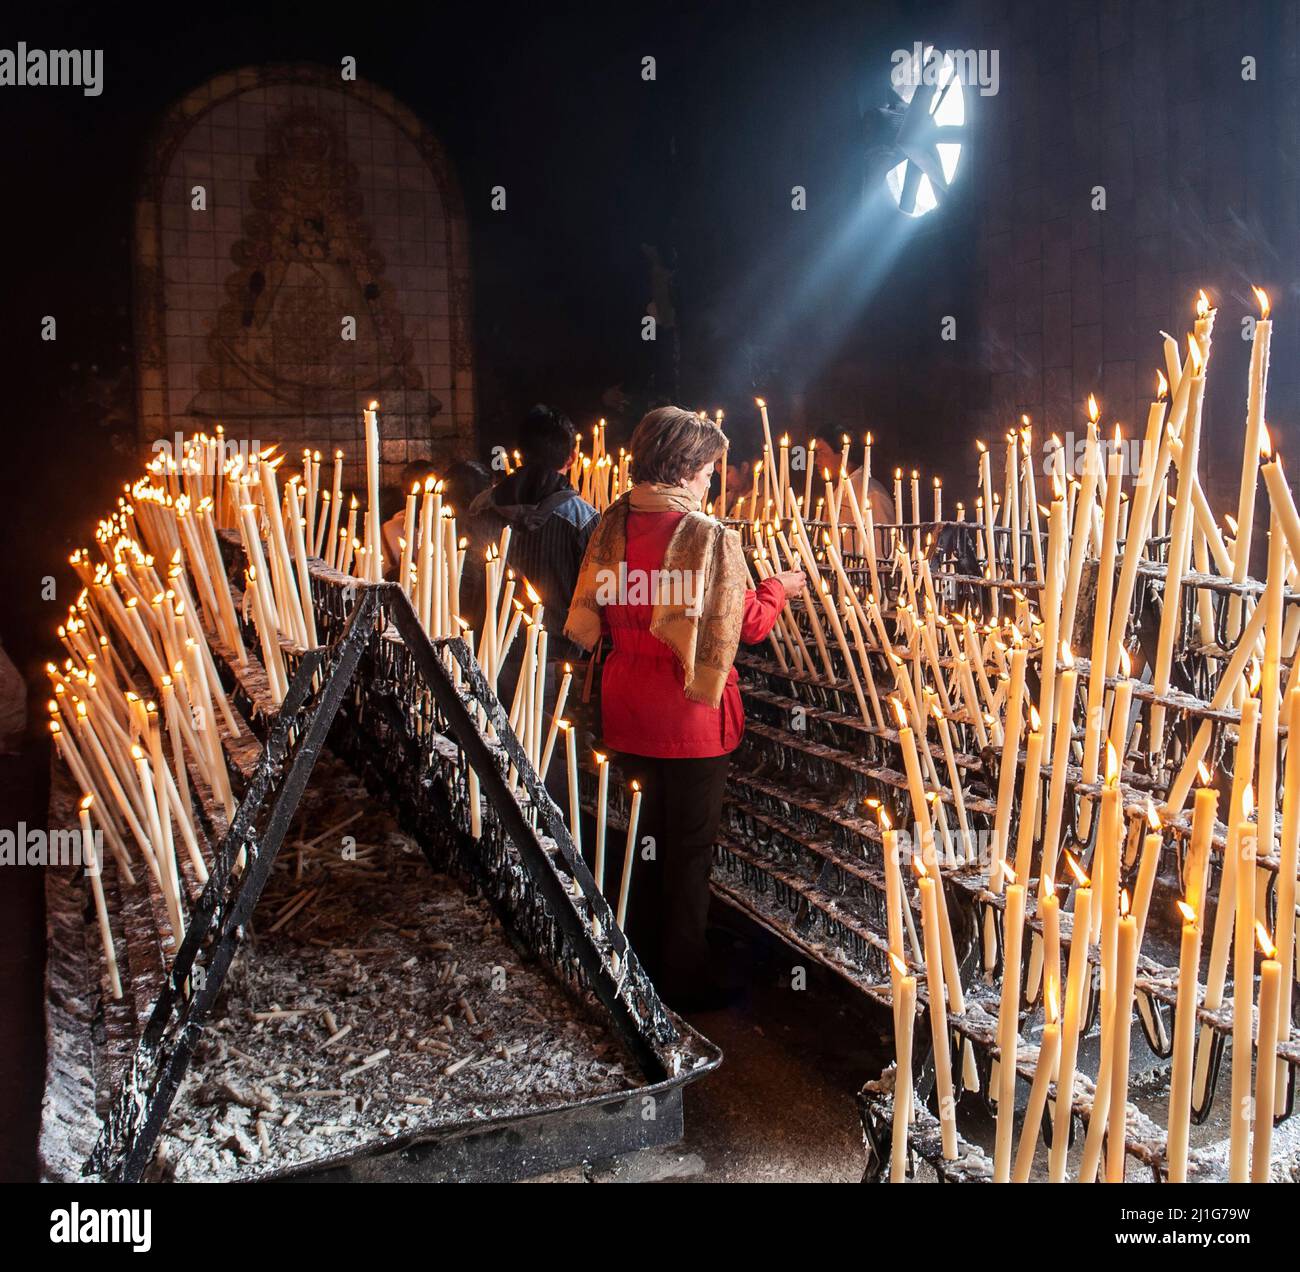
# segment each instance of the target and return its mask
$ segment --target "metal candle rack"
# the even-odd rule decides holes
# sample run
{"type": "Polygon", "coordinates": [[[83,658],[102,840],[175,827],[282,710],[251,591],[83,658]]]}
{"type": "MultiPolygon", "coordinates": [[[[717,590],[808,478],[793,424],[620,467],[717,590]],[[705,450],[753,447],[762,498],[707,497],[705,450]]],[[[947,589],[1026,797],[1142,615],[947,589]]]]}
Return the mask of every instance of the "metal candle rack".
{"type": "MultiPolygon", "coordinates": [[[[910,824],[910,804],[896,732],[864,722],[839,650],[830,646],[835,681],[796,674],[765,655],[743,651],[737,662],[750,723],[733,769],[713,880],[718,895],[884,1004],[891,1000],[881,836],[874,821],[863,816],[863,800],[879,800],[896,826],[910,824]]],[[[1174,688],[1158,699],[1147,683],[1134,684],[1134,715],[1157,699],[1167,708],[1166,732],[1157,751],[1121,757],[1125,826],[1163,796],[1179,754],[1204,720],[1212,726],[1209,759],[1222,780],[1230,776],[1237,710],[1213,710],[1208,702],[1230,649],[1192,642],[1196,588],[1211,592],[1216,635],[1222,638],[1228,598],[1262,592],[1258,580],[1236,585],[1218,576],[1187,574],[1182,642],[1174,661],[1174,688]]],[[[886,612],[898,598],[899,578],[886,553],[894,540],[927,542],[936,592],[945,611],[990,613],[1039,588],[1034,579],[1011,580],[1009,530],[994,534],[999,550],[990,579],[979,550],[982,528],[968,521],[877,526],[878,569],[886,612]]],[[[938,857],[962,964],[967,1011],[947,1018],[955,1040],[972,1044],[987,1103],[1000,987],[982,977],[981,936],[991,912],[998,939],[994,972],[1001,974],[1000,919],[1004,897],[989,890],[987,866],[945,863],[942,849],[938,857]]],[[[1146,1043],[1156,1058],[1171,1054],[1178,970],[1145,955],[1138,963],[1135,1001],[1146,1043]]],[[[950,716],[968,816],[975,834],[989,831],[994,813],[996,755],[976,755],[971,724],[960,711],[950,716]]],[[[1165,949],[1172,928],[1160,920],[1178,894],[1191,819],[1184,815],[1167,824],[1147,940],[1165,949]]],[[[859,1098],[869,1151],[868,1178],[888,1172],[893,1082],[869,1083],[859,1098]]],[[[1150,664],[1166,567],[1160,559],[1140,565],[1130,620],[1150,664]]],[[[990,1165],[977,1147],[963,1143],[958,1162],[943,1161],[937,1130],[913,1136],[912,1152],[950,1180],[988,1177],[990,1165]]],[[[1202,1123],[1210,1114],[1232,1016],[1230,998],[1218,1012],[1198,1007],[1198,1018],[1212,1036],[1209,1077],[1192,1119],[1202,1123]]],[[[1098,818],[1081,828],[1080,798],[1101,793],[1070,766],[1062,843],[1087,861],[1098,818]]],[[[1163,1171],[1164,1130],[1131,1109],[1126,1154],[1159,1180],[1163,1171]]],[[[918,1096],[933,1094],[924,976],[918,978],[918,1096]]],[[[1300,1034],[1278,1048],[1287,1073],[1278,1121],[1292,1116],[1300,1057],[1300,1034]]],[[[1267,907],[1275,926],[1277,851],[1272,845],[1257,864],[1269,873],[1267,907]]],[[[844,560],[850,578],[869,587],[869,567],[861,556],[844,560]]],[[[874,672],[893,686],[884,649],[868,648],[874,672]]],[[[1094,954],[1088,1025],[1096,1021],[1098,964],[1094,954]]],[[[1035,1049],[1017,1055],[1018,1074],[1031,1080],[1035,1049]]],[[[1071,915],[1062,913],[1061,947],[1068,957],[1071,915]]],[[[954,804],[951,788],[929,786],[946,808],[954,804]]],[[[1051,774],[1049,757],[1043,757],[1041,809],[1051,774]]],[[[1075,1116],[1085,1124],[1092,1103],[1075,1101],[1075,1116]]],[[[1086,660],[1075,660],[1081,687],[1092,672],[1086,660]]],[[[1058,878],[1057,892],[1065,906],[1073,888],[1058,878]]],[[[1018,809],[1014,809],[1008,842],[1016,842],[1018,809]]],[[[1026,926],[1040,942],[1041,929],[1033,916],[1026,926]]],[[[826,527],[808,523],[814,543],[826,527]]],[[[1224,832],[1217,826],[1214,843],[1221,854],[1224,832]]],[[[1300,597],[1287,591],[1285,605],[1295,608],[1300,597]]],[[[1031,660],[1027,693],[1038,675],[1031,660]]],[[[1095,580],[1097,561],[1085,563],[1095,580]]],[[[1033,567],[1028,545],[1021,558],[1033,567]]]]}
{"type": "MultiPolygon", "coordinates": [[[[321,647],[307,651],[284,649],[292,672],[284,703],[273,707],[258,663],[241,670],[217,641],[213,643],[226,687],[263,745],[244,782],[243,798],[229,825],[209,806],[203,816],[218,843],[208,884],[193,890],[188,929],[167,970],[162,989],[139,1035],[84,1173],[107,1180],[141,1179],[174,1098],[327,738],[331,746],[388,799],[435,867],[466,873],[492,904],[517,941],[575,993],[592,995],[655,1093],[667,1131],[680,1130],[680,1086],[719,1064],[719,1051],[666,1009],[623,936],[570,837],[563,819],[508,725],[505,713],[462,639],[430,640],[397,584],[365,584],[315,563],[310,575],[321,647]],[[484,802],[480,837],[471,834],[468,771],[476,774],[484,802]]],[[[632,1131],[622,1138],[605,1127],[606,1152],[634,1146],[632,1131]]],[[[222,546],[230,565],[239,549],[229,537],[222,546]]]]}

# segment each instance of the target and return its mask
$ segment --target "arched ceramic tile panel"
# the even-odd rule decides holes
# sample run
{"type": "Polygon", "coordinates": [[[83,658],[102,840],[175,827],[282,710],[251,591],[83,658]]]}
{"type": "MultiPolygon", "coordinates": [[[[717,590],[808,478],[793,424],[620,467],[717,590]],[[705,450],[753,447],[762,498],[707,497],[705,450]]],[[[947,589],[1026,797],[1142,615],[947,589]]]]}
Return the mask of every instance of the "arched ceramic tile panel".
{"type": "Polygon", "coordinates": [[[380,401],[385,484],[395,483],[406,461],[469,454],[474,444],[474,393],[467,230],[459,188],[442,147],[413,114],[383,90],[320,66],[251,67],[215,78],[171,107],[152,140],[137,212],[135,265],[138,376],[142,447],[175,433],[223,426],[231,441],[279,442],[291,457],[308,447],[347,454],[350,486],[358,486],[363,452],[360,411],[372,398],[380,401]]]}

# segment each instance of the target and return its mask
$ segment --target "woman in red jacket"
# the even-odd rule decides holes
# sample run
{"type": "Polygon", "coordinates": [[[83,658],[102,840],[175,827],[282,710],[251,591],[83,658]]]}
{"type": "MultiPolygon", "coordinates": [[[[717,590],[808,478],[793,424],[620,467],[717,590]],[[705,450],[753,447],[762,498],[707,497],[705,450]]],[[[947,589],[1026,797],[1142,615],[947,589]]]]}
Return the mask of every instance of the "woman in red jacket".
{"type": "Polygon", "coordinates": [[[765,640],[787,599],[805,587],[802,572],[781,573],[750,590],[739,535],[700,511],[724,444],[722,432],[711,421],[679,408],[661,408],[643,417],[630,442],[635,487],[608,508],[589,545],[571,606],[566,634],[588,649],[604,634],[613,644],[602,674],[603,746],[619,754],[620,768],[643,789],[638,853],[630,894],[629,939],[667,1001],[682,1009],[702,1009],[725,1002],[726,994],[711,976],[705,936],[713,842],[718,828],[730,753],[742,739],[744,717],[733,660],[739,643],[765,640]]]}

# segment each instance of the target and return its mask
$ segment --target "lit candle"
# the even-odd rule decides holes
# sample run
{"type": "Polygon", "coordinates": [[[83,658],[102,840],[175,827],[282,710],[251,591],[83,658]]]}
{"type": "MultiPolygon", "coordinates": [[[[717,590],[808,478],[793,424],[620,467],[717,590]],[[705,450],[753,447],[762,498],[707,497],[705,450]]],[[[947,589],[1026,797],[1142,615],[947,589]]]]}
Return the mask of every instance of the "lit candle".
{"type": "Polygon", "coordinates": [[[755,398],[756,404],[759,408],[764,438],[764,476],[765,498],[770,498],[770,491],[772,476],[770,472],[770,465],[774,458],[774,450],[766,401],[762,398],[755,398]]]}
{"type": "MultiPolygon", "coordinates": [[[[1150,704],[1148,748],[1153,755],[1163,739],[1165,708],[1158,699],[1169,691],[1175,637],[1180,623],[1182,576],[1187,567],[1193,511],[1192,484],[1195,480],[1199,451],[1202,413],[1205,388],[1204,364],[1196,340],[1189,342],[1189,355],[1192,363],[1190,400],[1183,431],[1183,463],[1180,469],[1168,554],[1153,683],[1156,699],[1150,704]]],[[[1255,468],[1251,468],[1251,505],[1253,510],[1253,491],[1255,468]]],[[[1258,444],[1254,464],[1258,462],[1258,444]]]]}
{"type": "Polygon", "coordinates": [[[1002,759],[1000,765],[989,886],[996,893],[1002,889],[1002,871],[1006,862],[1010,817],[1017,775],[1027,652],[1024,647],[1019,646],[1012,651],[1007,707],[1004,719],[1004,735],[1002,759]]]}
{"type": "MultiPolygon", "coordinates": [[[[1288,743],[1283,791],[1283,817],[1276,890],[1277,914],[1294,915],[1296,902],[1297,854],[1300,847],[1300,688],[1290,690],[1287,699],[1288,743]]],[[[1277,960],[1281,967],[1281,974],[1277,1041],[1282,1042],[1289,1038],[1294,973],[1295,923],[1282,922],[1276,928],[1278,947],[1277,960]]]]}
{"type": "Polygon", "coordinates": [[[1003,920],[1003,944],[1004,958],[997,1031],[998,1055],[998,1086],[994,1162],[994,1182],[1009,1182],[1011,1174],[1013,1125],[1014,1121],[1021,976],[1021,956],[1025,902],[1025,886],[1014,880],[1018,876],[1004,864],[1004,873],[1013,880],[1007,887],[1003,920]]]}
{"type": "Polygon", "coordinates": [[[1006,500],[1005,519],[1010,531],[1010,540],[1012,564],[1012,578],[1016,583],[1022,580],[1021,514],[1019,496],[1020,485],[1018,464],[1019,450],[1017,434],[1013,431],[1007,434],[1006,469],[1006,500]]]}
{"type": "MultiPolygon", "coordinates": [[[[1102,722],[1106,672],[1106,655],[1110,609],[1114,580],[1114,564],[1120,489],[1122,482],[1121,455],[1117,452],[1109,456],[1108,484],[1103,525],[1102,547],[1095,602],[1090,669],[1086,697],[1085,736],[1082,769],[1083,781],[1090,784],[1096,780],[1102,722]]],[[[1122,762],[1125,747],[1117,743],[1122,762]]]]}
{"type": "Polygon", "coordinates": [[[578,787],[578,773],[576,743],[576,729],[572,723],[566,720],[559,723],[565,735],[567,763],[570,834],[573,841],[576,855],[581,856],[581,844],[580,823],[581,811],[578,787]]]}
{"type": "MultiPolygon", "coordinates": [[[[720,508],[720,517],[726,520],[728,513],[728,492],[729,440],[724,433],[723,440],[723,454],[721,459],[719,504],[720,508]]],[[[722,412],[720,408],[717,414],[717,425],[721,431],[722,412]]]]}
{"type": "Polygon", "coordinates": [[[1049,1159],[1049,1178],[1051,1182],[1064,1182],[1079,1039],[1092,976],[1089,955],[1093,895],[1090,882],[1068,851],[1065,859],[1079,884],[1075,891],[1071,942],[1053,1125],[1052,1143],[1049,1159]]]}
{"type": "Polygon", "coordinates": [[[1062,643],[1061,660],[1064,668],[1058,676],[1058,696],[1047,812],[1044,827],[1041,874],[1048,877],[1055,874],[1060,842],[1060,832],[1063,814],[1077,675],[1068,643],[1062,643]]]}
{"type": "Polygon", "coordinates": [[[1061,1027],[1058,1017],[1058,972],[1049,969],[1045,979],[1045,1021],[1032,1085],[1024,1117],[1019,1145],[1016,1156],[1013,1177],[1014,1182],[1027,1182],[1032,1168],[1048,1093],[1059,1054],[1061,1037],[1061,1027]]]}
{"type": "Polygon", "coordinates": [[[432,618],[434,578],[433,573],[433,552],[438,510],[435,492],[436,480],[430,476],[425,483],[420,519],[420,530],[417,575],[417,613],[423,628],[428,633],[432,618]]]}
{"type": "Polygon", "coordinates": [[[950,1045],[945,1000],[945,992],[935,883],[921,858],[916,856],[914,862],[918,875],[918,887],[920,895],[933,1054],[943,1157],[948,1160],[955,1160],[957,1155],[957,1140],[955,1122],[955,1099],[952,1079],[950,1045]]]}
{"type": "Polygon", "coordinates": [[[1124,1181],[1126,1152],[1126,1119],[1131,1047],[1132,1015],[1137,948],[1135,920],[1129,909],[1128,895],[1126,890],[1121,896],[1120,914],[1117,933],[1116,986],[1113,1020],[1112,1092],[1110,1097],[1106,1182],[1119,1183],[1124,1181]]]}
{"type": "Polygon", "coordinates": [[[894,972],[895,990],[895,1026],[896,1060],[892,1121],[891,1182],[902,1183],[906,1176],[908,1151],[908,1132],[912,1108],[912,1049],[916,995],[916,977],[908,975],[904,961],[891,951],[890,957],[894,972]]]}
{"type": "Polygon", "coordinates": [[[1092,535],[1091,531],[1095,493],[1101,468],[1098,447],[1097,423],[1101,414],[1094,395],[1089,394],[1087,405],[1089,420],[1085,449],[1083,481],[1070,487],[1075,499],[1073,536],[1071,540],[1062,604],[1061,631],[1068,635],[1072,633],[1083,564],[1092,535]]]}
{"type": "Polygon", "coordinates": [[[351,495],[348,518],[341,542],[337,568],[346,573],[352,574],[352,554],[356,541],[356,526],[359,503],[355,495],[351,495]]]}
{"type": "Polygon", "coordinates": [[[1157,397],[1149,404],[1147,430],[1143,445],[1140,471],[1135,485],[1118,584],[1114,590],[1105,668],[1108,676],[1114,675],[1129,618],[1130,604],[1138,568],[1149,533],[1157,481],[1164,478],[1158,471],[1158,458],[1161,454],[1168,384],[1163,374],[1157,372],[1157,397]]]}
{"type": "Polygon", "coordinates": [[[411,574],[413,550],[417,533],[416,507],[420,484],[416,480],[406,500],[401,558],[398,580],[402,590],[407,596],[411,597],[411,574]]]}
{"type": "MultiPolygon", "coordinates": [[[[1254,1129],[1252,1152],[1251,1181],[1258,1183],[1269,1182],[1272,1138],[1278,1071],[1276,1052],[1279,1033],[1282,964],[1276,958],[1277,950],[1262,923],[1256,923],[1256,933],[1259,945],[1264,956],[1261,967],[1258,1037],[1258,1051],[1255,1074],[1254,1129]]],[[[1288,916],[1284,920],[1294,926],[1293,920],[1288,916]]]]}
{"type": "Polygon", "coordinates": [[[122,997],[122,990],[101,876],[101,864],[98,858],[90,816],[90,809],[94,802],[94,796],[88,793],[80,802],[79,813],[83,866],[90,877],[95,908],[113,998],[119,1001],[122,997]]]}
{"type": "Polygon", "coordinates": [[[1233,998],[1229,1182],[1247,1182],[1250,1174],[1249,1159],[1253,1016],[1254,1008],[1255,874],[1257,848],[1257,829],[1254,823],[1243,821],[1239,826],[1237,840],[1237,874],[1235,894],[1235,934],[1233,964],[1234,993],[1233,998]]]}
{"type": "MultiPolygon", "coordinates": [[[[1235,919],[1235,898],[1241,873],[1241,856],[1238,842],[1242,825],[1247,825],[1252,808],[1253,749],[1258,709],[1258,700],[1251,698],[1244,703],[1236,753],[1238,757],[1231,799],[1219,892],[1208,963],[1204,1007],[1211,1012],[1222,1008],[1227,969],[1235,919]]],[[[1198,1046],[1193,1095],[1195,1102],[1200,1105],[1208,1085],[1210,1052],[1215,1038],[1209,1025],[1202,1030],[1198,1046]]],[[[1185,883],[1190,903],[1199,911],[1204,908],[1204,881],[1194,876],[1185,883]],[[1199,890],[1194,900],[1192,895],[1193,887],[1199,890]]]]}
{"type": "Polygon", "coordinates": [[[968,863],[974,863],[977,858],[977,846],[968,819],[960,770],[958,768],[948,718],[936,702],[932,706],[932,713],[937,724],[949,779],[963,844],[963,859],[968,863]]]}
{"type": "Polygon", "coordinates": [[[1193,1046],[1196,1033],[1196,1015],[1198,1003],[1201,927],[1197,911],[1185,901],[1178,901],[1178,906],[1183,916],[1167,1130],[1166,1162],[1168,1182],[1186,1183],[1193,1061],[1193,1046]]]}
{"type": "Polygon", "coordinates": [[[990,452],[982,441],[975,442],[979,453],[980,479],[982,494],[982,507],[984,519],[986,568],[990,571],[989,578],[996,577],[993,497],[990,452]]]}
{"type": "Polygon", "coordinates": [[[1055,891],[1054,880],[1050,875],[1043,875],[1040,879],[1037,912],[1041,927],[1042,968],[1041,979],[1045,990],[1048,977],[1060,987],[1060,903],[1055,891]]]}
{"type": "Polygon", "coordinates": [[[1162,846],[1162,833],[1161,822],[1153,804],[1148,802],[1148,819],[1149,831],[1144,838],[1139,867],[1138,877],[1135,885],[1133,911],[1136,923],[1138,948],[1141,949],[1162,846]]]}
{"type": "Polygon", "coordinates": [[[605,843],[607,816],[609,765],[607,756],[599,752],[594,752],[598,773],[596,805],[596,838],[594,854],[594,875],[597,889],[603,893],[605,843]]]}
{"type": "Polygon", "coordinates": [[[368,572],[369,581],[378,582],[382,580],[382,546],[380,512],[380,454],[377,415],[377,402],[372,401],[364,413],[366,448],[368,496],[366,542],[369,549],[368,572]]]}
{"type": "Polygon", "coordinates": [[[1015,870],[1018,878],[1028,878],[1038,814],[1042,747],[1043,743],[1039,714],[1036,708],[1030,704],[1030,732],[1027,739],[1025,764],[1015,860],[1015,870]]]}
{"type": "MultiPolygon", "coordinates": [[[[1259,756],[1257,773],[1258,801],[1258,838],[1270,852],[1275,840],[1277,804],[1278,744],[1282,687],[1280,670],[1284,616],[1284,600],[1282,592],[1276,589],[1264,595],[1261,601],[1266,607],[1264,653],[1261,671],[1259,756]]],[[[1266,577],[1277,575],[1286,576],[1288,571],[1287,550],[1276,509],[1271,513],[1266,577]]]]}
{"type": "Polygon", "coordinates": [[[1123,828],[1123,812],[1119,780],[1119,768],[1114,746],[1107,743],[1107,774],[1102,796],[1096,855],[1099,865],[1096,873],[1098,917],[1094,917],[1094,931],[1100,926],[1101,985],[1102,989],[1100,1042],[1101,1053],[1092,1108],[1079,1169],[1079,1182],[1092,1182],[1096,1177],[1109,1115],[1113,1085],[1114,1047],[1117,996],[1118,894],[1120,863],[1120,840],[1123,828]]]}
{"type": "Polygon", "coordinates": [[[342,493],[341,484],[343,452],[336,449],[334,457],[333,480],[328,531],[328,537],[326,542],[329,564],[338,569],[338,546],[339,524],[342,508],[342,493]]]}
{"type": "Polygon", "coordinates": [[[964,1010],[964,999],[961,988],[960,967],[952,934],[945,896],[938,881],[933,829],[913,730],[906,723],[906,716],[901,702],[895,697],[890,700],[898,722],[899,743],[903,753],[914,819],[917,827],[921,859],[936,868],[936,877],[930,881],[936,890],[936,914],[942,951],[945,982],[952,997],[952,1010],[958,1013],[964,1010]]]}
{"type": "Polygon", "coordinates": [[[625,926],[631,879],[633,867],[643,792],[639,782],[634,780],[631,784],[632,797],[628,818],[624,857],[621,876],[616,919],[617,926],[622,930],[625,926]]]}
{"type": "MultiPolygon", "coordinates": [[[[1271,337],[1270,303],[1267,293],[1255,286],[1253,290],[1260,305],[1261,317],[1255,322],[1249,373],[1246,427],[1236,520],[1238,531],[1232,550],[1234,583],[1244,583],[1249,565],[1262,434],[1264,426],[1271,337]]],[[[1227,639],[1235,640],[1240,629],[1242,600],[1235,592],[1229,600],[1227,639]]],[[[1183,495],[1180,481],[1179,499],[1183,495]]]]}

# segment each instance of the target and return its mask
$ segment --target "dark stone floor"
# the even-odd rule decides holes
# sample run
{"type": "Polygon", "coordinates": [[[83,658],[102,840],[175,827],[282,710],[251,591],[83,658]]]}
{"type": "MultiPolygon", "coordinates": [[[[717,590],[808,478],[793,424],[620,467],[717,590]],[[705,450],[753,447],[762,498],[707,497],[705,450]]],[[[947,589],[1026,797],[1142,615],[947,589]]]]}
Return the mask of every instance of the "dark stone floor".
{"type": "Polygon", "coordinates": [[[742,1002],[725,1010],[690,1016],[691,1023],[724,1051],[722,1068],[685,1088],[685,1135],[681,1144],[544,1176],[541,1181],[644,1182],[858,1182],[866,1160],[854,1097],[859,1088],[893,1059],[882,1033],[888,1019],[868,1007],[839,979],[793,954],[767,934],[736,923],[726,911],[718,916],[734,939],[727,958],[734,979],[750,986],[742,1002]],[[806,968],[806,988],[790,988],[795,967],[806,968]]]}

